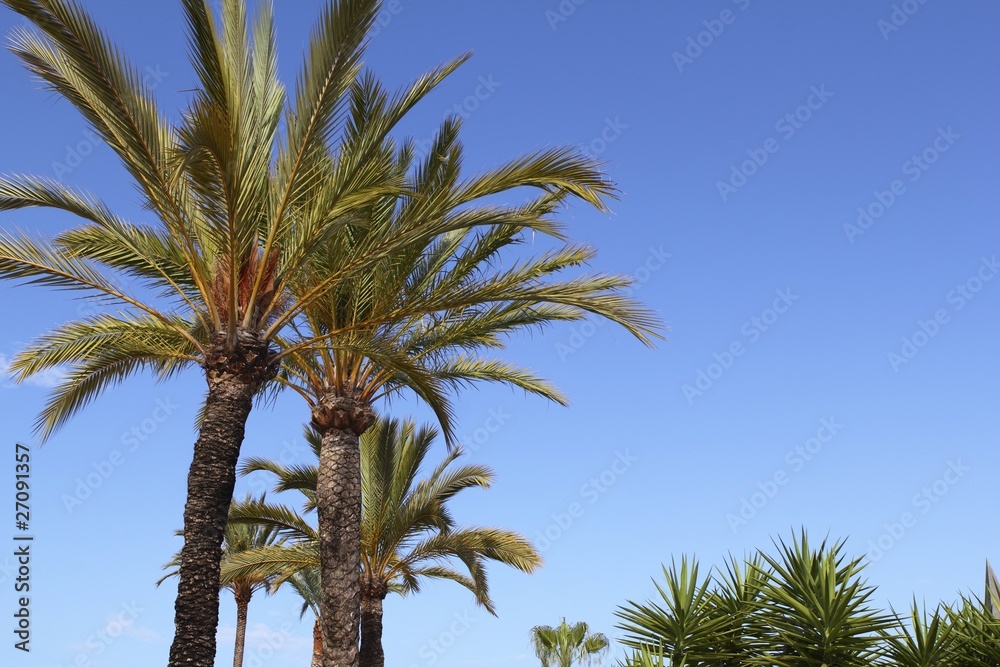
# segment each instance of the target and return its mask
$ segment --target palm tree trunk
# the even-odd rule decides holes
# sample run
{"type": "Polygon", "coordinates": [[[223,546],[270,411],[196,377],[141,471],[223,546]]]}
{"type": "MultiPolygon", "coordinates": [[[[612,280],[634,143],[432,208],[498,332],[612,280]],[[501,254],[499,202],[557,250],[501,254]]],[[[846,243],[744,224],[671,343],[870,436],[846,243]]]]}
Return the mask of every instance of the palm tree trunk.
{"type": "Polygon", "coordinates": [[[237,618],[236,633],[234,653],[234,667],[242,667],[245,647],[246,630],[248,617],[248,608],[251,595],[247,594],[236,594],[237,618]]]}
{"type": "Polygon", "coordinates": [[[311,663],[311,667],[322,667],[323,650],[322,633],[319,618],[317,618],[314,623],[313,634],[313,651],[311,663]]]}
{"type": "Polygon", "coordinates": [[[382,643],[383,622],[383,599],[377,596],[362,595],[361,628],[360,667],[384,667],[385,659],[382,643]]]}
{"type": "Polygon", "coordinates": [[[203,420],[188,477],[187,500],[184,511],[184,542],[180,555],[180,577],[175,605],[175,634],[169,653],[169,667],[214,667],[219,610],[221,549],[236,478],[236,467],[254,395],[277,369],[267,364],[267,344],[242,344],[237,353],[207,355],[205,366],[209,389],[204,406],[203,420]]]}
{"type": "Polygon", "coordinates": [[[323,667],[357,667],[360,611],[360,537],[361,501],[360,436],[375,418],[370,406],[349,396],[326,396],[314,407],[312,424],[322,436],[317,481],[317,507],[322,587],[320,617],[323,645],[323,667]]]}

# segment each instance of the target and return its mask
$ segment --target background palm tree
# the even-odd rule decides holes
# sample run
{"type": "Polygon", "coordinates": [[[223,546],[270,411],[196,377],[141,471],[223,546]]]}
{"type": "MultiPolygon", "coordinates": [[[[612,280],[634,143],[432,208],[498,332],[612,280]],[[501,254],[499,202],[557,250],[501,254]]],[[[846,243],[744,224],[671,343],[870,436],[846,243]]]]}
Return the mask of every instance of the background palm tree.
{"type": "MultiPolygon", "coordinates": [[[[233,576],[222,576],[219,582],[220,587],[229,590],[233,593],[237,610],[237,617],[234,653],[234,667],[242,667],[244,653],[249,604],[255,592],[269,590],[270,584],[274,577],[257,572],[246,572],[233,576]]],[[[227,523],[223,545],[223,563],[241,553],[274,545],[278,540],[278,532],[272,527],[260,524],[238,523],[227,523]]],[[[169,572],[157,582],[157,587],[168,579],[179,575],[181,556],[179,552],[165,567],[169,572]]],[[[184,535],[178,531],[179,537],[184,535]]]]}
{"type": "Polygon", "coordinates": [[[543,667],[570,667],[575,664],[580,665],[590,665],[606,652],[609,646],[606,636],[598,632],[591,633],[588,624],[582,621],[569,626],[565,619],[557,626],[534,626],[531,631],[531,645],[543,667]]]}
{"type": "MultiPolygon", "coordinates": [[[[447,503],[463,489],[490,487],[494,474],[485,466],[456,464],[463,452],[456,447],[423,478],[418,478],[438,432],[430,427],[416,428],[412,421],[380,420],[362,436],[363,497],[361,579],[362,602],[360,663],[365,667],[383,667],[384,655],[382,646],[383,600],[390,593],[405,595],[418,592],[424,579],[452,580],[472,591],[478,603],[495,615],[484,568],[489,560],[500,562],[526,572],[532,572],[542,560],[528,540],[514,532],[491,528],[456,526],[447,503]]],[[[277,583],[302,572],[314,573],[319,564],[318,534],[306,519],[287,507],[261,501],[238,504],[234,509],[232,520],[256,522],[280,530],[290,543],[247,551],[225,563],[226,573],[277,574],[277,583]]],[[[279,478],[274,491],[299,490],[305,497],[304,511],[311,513],[316,507],[317,466],[286,466],[267,459],[250,459],[240,468],[243,474],[266,470],[279,478]]],[[[317,455],[322,443],[317,433],[307,431],[307,438],[317,455]]]]}

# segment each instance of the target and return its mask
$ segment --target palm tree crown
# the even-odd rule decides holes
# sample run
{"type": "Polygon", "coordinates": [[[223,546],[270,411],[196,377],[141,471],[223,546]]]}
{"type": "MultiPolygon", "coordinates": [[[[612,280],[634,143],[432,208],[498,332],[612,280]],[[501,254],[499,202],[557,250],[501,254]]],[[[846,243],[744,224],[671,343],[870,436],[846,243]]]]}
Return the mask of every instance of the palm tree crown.
{"type": "Polygon", "coordinates": [[[531,645],[543,667],[571,667],[575,664],[580,665],[590,665],[606,652],[609,646],[609,641],[603,633],[591,632],[587,623],[581,622],[570,625],[564,618],[558,626],[535,626],[531,631],[531,645]]]}

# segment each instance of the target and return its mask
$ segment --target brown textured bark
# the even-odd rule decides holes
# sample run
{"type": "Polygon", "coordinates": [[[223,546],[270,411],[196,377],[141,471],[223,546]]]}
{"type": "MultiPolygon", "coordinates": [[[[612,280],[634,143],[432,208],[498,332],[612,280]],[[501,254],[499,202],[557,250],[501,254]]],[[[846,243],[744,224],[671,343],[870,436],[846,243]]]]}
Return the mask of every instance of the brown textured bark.
{"type": "Polygon", "coordinates": [[[370,592],[364,589],[362,593],[361,623],[360,667],[384,667],[385,659],[382,642],[383,622],[383,603],[384,593],[370,592]]]}
{"type": "Polygon", "coordinates": [[[234,653],[234,667],[242,667],[244,657],[245,645],[246,631],[248,616],[248,607],[253,593],[248,590],[235,592],[235,597],[237,612],[237,620],[234,653]]]}
{"type": "Polygon", "coordinates": [[[322,633],[319,619],[317,618],[314,623],[313,634],[313,650],[311,663],[311,667],[322,667],[323,650],[322,633]]]}
{"type": "Polygon", "coordinates": [[[181,552],[180,578],[175,606],[175,634],[170,650],[169,667],[214,667],[219,610],[221,549],[235,483],[237,462],[254,396],[264,383],[274,376],[276,368],[269,360],[267,345],[241,334],[236,351],[223,352],[224,335],[219,337],[217,348],[206,356],[205,366],[208,391],[204,408],[204,416],[188,477],[187,500],[184,511],[184,542],[181,552]]]}
{"type": "Polygon", "coordinates": [[[351,396],[326,396],[313,409],[312,424],[322,436],[317,485],[317,506],[322,584],[320,617],[323,645],[323,667],[357,667],[359,654],[360,588],[360,536],[361,502],[360,436],[374,420],[374,413],[366,403],[351,396]]]}

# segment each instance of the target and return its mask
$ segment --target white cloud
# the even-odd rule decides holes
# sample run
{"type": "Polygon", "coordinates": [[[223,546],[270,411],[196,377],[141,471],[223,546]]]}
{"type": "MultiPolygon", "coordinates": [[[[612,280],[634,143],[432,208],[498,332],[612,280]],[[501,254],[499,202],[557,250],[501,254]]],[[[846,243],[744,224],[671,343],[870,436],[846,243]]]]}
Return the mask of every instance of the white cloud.
{"type": "MultiPolygon", "coordinates": [[[[65,371],[58,369],[48,369],[32,376],[23,383],[25,385],[50,389],[58,385],[65,377],[65,371]]],[[[20,386],[14,382],[10,372],[10,362],[8,357],[0,353],[0,386],[5,389],[12,389],[20,386]]]]}

